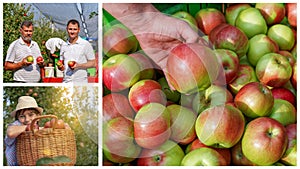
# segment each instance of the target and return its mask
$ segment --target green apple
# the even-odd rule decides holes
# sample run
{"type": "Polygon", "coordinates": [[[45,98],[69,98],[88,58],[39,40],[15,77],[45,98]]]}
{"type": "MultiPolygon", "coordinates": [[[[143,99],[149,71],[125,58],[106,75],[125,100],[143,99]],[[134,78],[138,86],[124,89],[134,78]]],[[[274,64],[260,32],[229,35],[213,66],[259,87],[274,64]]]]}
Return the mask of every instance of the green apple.
{"type": "Polygon", "coordinates": [[[281,24],[276,24],[272,26],[268,29],[267,36],[269,37],[278,44],[280,50],[290,50],[294,47],[295,41],[295,37],[293,32],[291,28],[285,25],[281,24]]]}
{"type": "Polygon", "coordinates": [[[236,19],[240,12],[252,6],[248,5],[250,4],[238,3],[237,4],[233,4],[226,8],[225,15],[226,21],[231,25],[235,26],[236,19]]]}
{"type": "Polygon", "coordinates": [[[197,23],[194,17],[189,13],[185,11],[177,11],[177,12],[172,15],[172,16],[180,19],[188,23],[192,28],[195,32],[199,32],[198,31],[197,23]]]}
{"type": "Polygon", "coordinates": [[[287,126],[287,125],[295,123],[297,118],[296,117],[296,108],[289,102],[285,100],[279,99],[274,99],[274,105],[271,111],[271,113],[269,117],[274,119],[280,122],[282,125],[287,126]]]}
{"type": "Polygon", "coordinates": [[[267,25],[271,25],[280,23],[282,21],[286,14],[285,5],[282,3],[256,3],[255,8],[258,8],[261,12],[267,23],[267,25]]]}
{"type": "Polygon", "coordinates": [[[297,124],[295,123],[293,124],[287,125],[286,128],[285,126],[288,137],[288,142],[287,151],[286,149],[285,153],[280,160],[283,163],[287,165],[291,165],[296,166],[297,164],[297,124]]]}
{"type": "Polygon", "coordinates": [[[29,55],[28,57],[27,55],[27,62],[33,62],[34,60],[33,56],[29,55]]]}

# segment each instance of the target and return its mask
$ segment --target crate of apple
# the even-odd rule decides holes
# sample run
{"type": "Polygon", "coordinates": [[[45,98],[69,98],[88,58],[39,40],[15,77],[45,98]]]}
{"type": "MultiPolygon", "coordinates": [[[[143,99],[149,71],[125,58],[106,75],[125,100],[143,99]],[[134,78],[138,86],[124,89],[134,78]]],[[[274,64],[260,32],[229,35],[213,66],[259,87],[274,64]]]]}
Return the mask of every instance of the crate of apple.
{"type": "MultiPolygon", "coordinates": [[[[119,55],[130,61],[103,62],[103,85],[113,93],[107,92],[103,99],[103,133],[103,165],[125,165],[176,166],[185,165],[189,166],[198,165],[256,165],[297,165],[297,139],[296,135],[297,117],[297,26],[297,8],[296,3],[256,3],[242,4],[222,4],[221,8],[214,8],[208,5],[199,4],[201,6],[197,11],[193,10],[172,11],[171,16],[188,22],[192,28],[197,28],[203,38],[209,41],[208,45],[190,44],[181,44],[174,48],[170,53],[166,63],[167,74],[157,68],[154,63],[143,51],[133,48],[119,51],[126,51],[126,53],[117,53],[105,57],[113,58],[119,55]],[[129,57],[137,53],[146,55],[148,61],[129,57]],[[152,70],[152,75],[142,79],[144,71],[152,70]],[[112,72],[120,74],[117,79],[112,72]],[[118,91],[112,87],[122,86],[118,91]]],[[[126,47],[135,46],[137,42],[131,42],[134,38],[121,41],[126,47]]],[[[126,36],[131,32],[119,31],[126,36]]],[[[197,4],[184,4],[194,8],[197,4]]]]}

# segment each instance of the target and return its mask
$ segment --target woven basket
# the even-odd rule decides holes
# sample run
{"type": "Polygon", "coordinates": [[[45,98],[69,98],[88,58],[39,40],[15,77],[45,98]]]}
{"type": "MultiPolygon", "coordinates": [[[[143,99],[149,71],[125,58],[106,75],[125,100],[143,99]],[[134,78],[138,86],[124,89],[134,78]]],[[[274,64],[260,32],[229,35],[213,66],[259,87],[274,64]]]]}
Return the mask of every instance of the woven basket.
{"type": "Polygon", "coordinates": [[[57,117],[53,115],[44,115],[38,117],[33,120],[30,127],[31,131],[26,131],[21,134],[17,137],[17,159],[20,166],[35,166],[37,161],[42,158],[48,157],[51,158],[60,156],[64,156],[68,157],[71,161],[52,164],[48,164],[47,166],[71,166],[75,165],[76,161],[76,144],[75,135],[73,131],[69,129],[55,129],[55,126],[57,123],[57,117]],[[52,128],[46,128],[38,130],[34,130],[34,125],[37,120],[44,118],[55,118],[55,124],[52,128]]]}

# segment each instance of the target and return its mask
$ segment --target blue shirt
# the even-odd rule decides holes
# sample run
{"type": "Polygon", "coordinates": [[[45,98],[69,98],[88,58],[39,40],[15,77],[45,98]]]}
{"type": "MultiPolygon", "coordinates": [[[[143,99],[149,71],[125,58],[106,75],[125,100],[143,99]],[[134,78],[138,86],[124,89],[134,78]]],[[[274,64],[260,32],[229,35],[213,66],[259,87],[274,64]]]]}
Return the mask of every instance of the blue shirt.
{"type": "MultiPolygon", "coordinates": [[[[17,138],[9,138],[6,134],[5,138],[4,143],[5,141],[6,150],[5,148],[5,153],[7,161],[7,165],[12,166],[18,166],[16,151],[16,144],[17,138]]],[[[10,126],[20,126],[23,124],[19,121],[17,120],[12,123],[8,125],[10,126]]]]}

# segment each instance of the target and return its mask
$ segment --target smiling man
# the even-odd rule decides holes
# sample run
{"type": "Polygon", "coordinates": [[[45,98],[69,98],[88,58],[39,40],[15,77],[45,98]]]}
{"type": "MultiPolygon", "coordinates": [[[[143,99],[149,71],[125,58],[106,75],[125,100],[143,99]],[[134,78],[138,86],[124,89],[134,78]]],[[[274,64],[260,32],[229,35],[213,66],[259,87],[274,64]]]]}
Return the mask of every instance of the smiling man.
{"type": "Polygon", "coordinates": [[[68,21],[66,29],[69,37],[66,43],[65,43],[61,46],[60,53],[60,60],[63,60],[64,62],[63,66],[59,67],[60,70],[64,71],[64,76],[63,83],[68,83],[72,82],[77,83],[88,83],[88,78],[87,80],[88,75],[87,68],[91,68],[96,66],[95,57],[92,46],[89,42],[79,37],[80,27],[80,25],[78,21],[74,19],[72,19],[68,21]]]}

